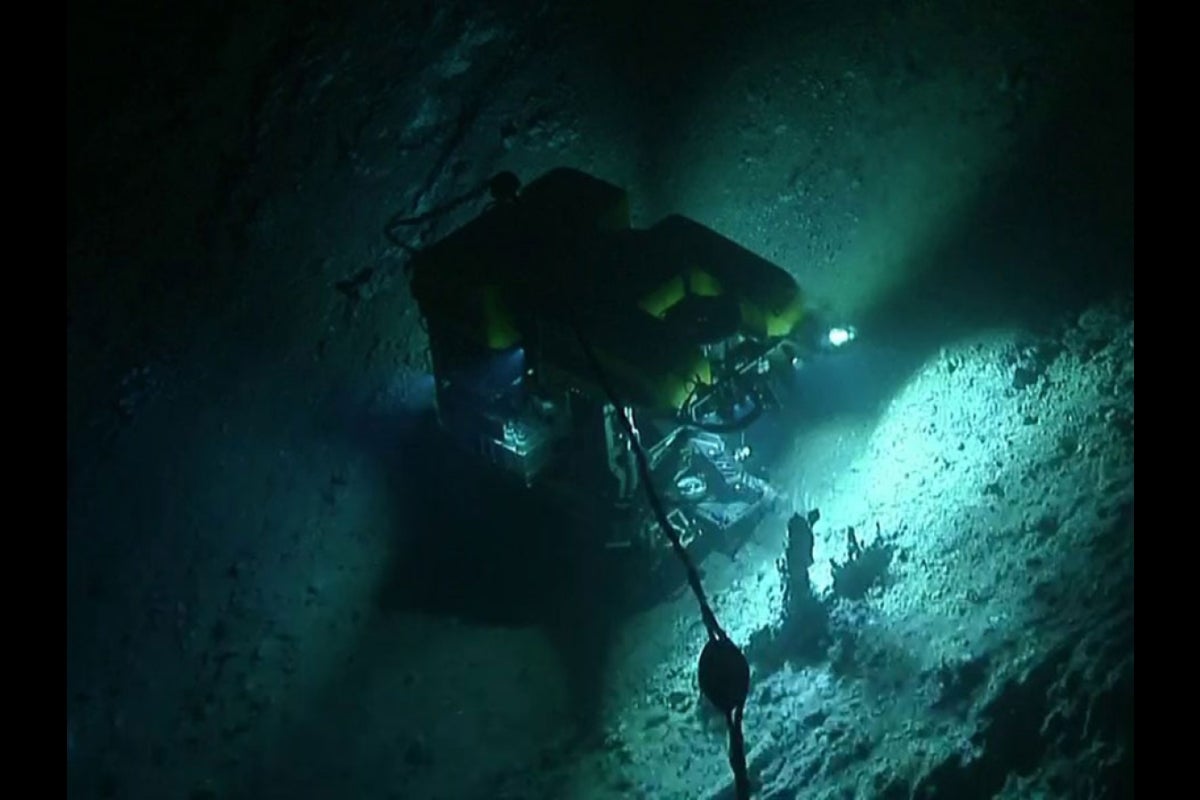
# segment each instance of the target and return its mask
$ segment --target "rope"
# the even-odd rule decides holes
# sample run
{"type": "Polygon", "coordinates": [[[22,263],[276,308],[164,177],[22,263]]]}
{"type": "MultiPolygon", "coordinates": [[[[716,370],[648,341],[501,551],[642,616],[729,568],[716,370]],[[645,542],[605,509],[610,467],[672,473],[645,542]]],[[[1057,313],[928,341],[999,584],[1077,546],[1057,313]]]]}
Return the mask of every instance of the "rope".
{"type": "MultiPolygon", "coordinates": [[[[653,488],[651,470],[644,450],[627,416],[621,411],[617,416],[624,431],[630,439],[640,475],[645,486],[648,501],[656,520],[669,539],[674,552],[684,565],[690,587],[699,604],[703,620],[710,640],[726,640],[727,638],[708,602],[699,574],[682,543],[678,533],[668,520],[657,492],[653,488]]],[[[602,368],[594,352],[577,327],[575,332],[582,349],[608,400],[619,410],[623,407],[602,368]]]]}
{"type": "MultiPolygon", "coordinates": [[[[690,588],[697,600],[708,637],[700,662],[700,682],[703,693],[724,713],[730,735],[729,760],[734,775],[737,800],[749,800],[750,789],[741,724],[749,681],[749,669],[744,656],[721,627],[706,597],[699,574],[680,538],[679,534],[669,520],[653,483],[649,460],[633,427],[591,346],[576,326],[575,333],[586,358],[609,402],[618,410],[617,416],[631,446],[653,515],[670,542],[674,552],[684,566],[690,588]]],[[[410,251],[415,250],[399,236],[398,229],[432,221],[491,190],[493,205],[516,201],[520,183],[513,173],[503,171],[482,184],[423,213],[413,216],[392,215],[383,232],[394,245],[410,251]]]]}
{"type": "Polygon", "coordinates": [[[668,520],[657,492],[653,486],[648,458],[615,392],[589,343],[576,326],[575,333],[587,360],[609,402],[618,409],[617,417],[630,441],[652,511],[660,526],[669,539],[673,550],[685,567],[690,587],[698,602],[709,639],[701,655],[700,684],[707,697],[724,712],[730,737],[729,760],[733,773],[737,800],[750,800],[750,783],[746,763],[744,739],[741,726],[749,678],[748,666],[742,653],[732,642],[721,627],[706,597],[699,574],[681,541],[678,533],[668,520]]]}
{"type": "Polygon", "coordinates": [[[387,239],[394,245],[411,252],[415,249],[402,239],[397,230],[401,228],[420,225],[437,219],[465,204],[480,197],[486,192],[490,192],[494,203],[507,203],[515,199],[520,187],[519,179],[512,172],[500,172],[459,196],[448,200],[425,212],[412,216],[403,216],[401,212],[394,214],[385,225],[384,232],[387,239]]]}

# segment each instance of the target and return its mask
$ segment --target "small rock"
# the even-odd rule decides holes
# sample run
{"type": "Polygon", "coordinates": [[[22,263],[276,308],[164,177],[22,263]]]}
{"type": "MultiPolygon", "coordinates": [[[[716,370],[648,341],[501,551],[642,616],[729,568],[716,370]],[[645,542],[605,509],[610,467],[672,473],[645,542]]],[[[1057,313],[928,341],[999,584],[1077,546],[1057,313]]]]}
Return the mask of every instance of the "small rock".
{"type": "Polygon", "coordinates": [[[693,697],[686,692],[679,690],[675,690],[670,693],[667,698],[667,704],[673,710],[680,713],[686,712],[692,705],[693,697]]]}
{"type": "Polygon", "coordinates": [[[1051,513],[1045,513],[1036,520],[1034,527],[1037,532],[1045,536],[1050,536],[1056,533],[1060,527],[1060,523],[1057,517],[1051,513]]]}

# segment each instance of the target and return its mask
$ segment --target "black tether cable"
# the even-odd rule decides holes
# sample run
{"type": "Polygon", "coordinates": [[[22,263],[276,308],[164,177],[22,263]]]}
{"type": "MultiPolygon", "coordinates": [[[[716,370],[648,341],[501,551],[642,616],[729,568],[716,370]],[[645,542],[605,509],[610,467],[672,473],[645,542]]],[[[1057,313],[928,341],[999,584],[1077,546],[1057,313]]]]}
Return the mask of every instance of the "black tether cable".
{"type": "Polygon", "coordinates": [[[576,326],[575,334],[604,394],[617,410],[616,416],[630,441],[651,508],[658,523],[669,539],[676,555],[684,565],[690,587],[698,602],[709,639],[701,653],[699,667],[699,680],[702,692],[724,714],[730,733],[729,761],[734,774],[737,800],[749,800],[750,789],[741,724],[749,688],[749,667],[743,653],[728,637],[720,626],[708,602],[698,573],[681,541],[678,533],[670,523],[653,484],[649,463],[641,444],[615,392],[589,343],[576,326]]]}
{"type": "MultiPolygon", "coordinates": [[[[649,462],[634,429],[592,348],[576,326],[575,334],[603,392],[618,412],[617,417],[630,442],[653,514],[670,541],[674,552],[685,568],[689,585],[698,602],[709,639],[702,651],[698,670],[700,687],[705,696],[724,714],[730,733],[729,759],[734,775],[737,800],[749,800],[750,789],[741,724],[749,688],[749,667],[744,655],[722,629],[707,599],[698,573],[676,531],[669,521],[653,484],[649,462]]],[[[479,186],[424,213],[408,217],[393,215],[385,225],[384,234],[393,244],[407,250],[414,250],[398,236],[398,228],[429,222],[490,191],[494,205],[516,202],[521,183],[513,172],[501,172],[479,186]]]]}
{"type": "Polygon", "coordinates": [[[411,251],[415,249],[399,236],[398,229],[422,224],[434,220],[467,203],[480,197],[486,192],[490,192],[494,203],[503,203],[515,200],[521,183],[514,173],[505,171],[497,174],[461,195],[450,199],[427,211],[413,216],[404,216],[400,213],[394,214],[385,225],[384,234],[393,245],[411,251]]]}

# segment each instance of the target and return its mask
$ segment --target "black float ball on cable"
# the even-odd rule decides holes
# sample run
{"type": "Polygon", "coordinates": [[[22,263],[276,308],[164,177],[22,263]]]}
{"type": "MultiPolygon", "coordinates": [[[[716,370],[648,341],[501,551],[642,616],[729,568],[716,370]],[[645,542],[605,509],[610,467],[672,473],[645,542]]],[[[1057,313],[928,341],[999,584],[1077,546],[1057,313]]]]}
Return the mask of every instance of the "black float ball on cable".
{"type": "Polygon", "coordinates": [[[749,690],[750,672],[748,662],[739,648],[727,638],[713,638],[708,641],[702,651],[699,663],[699,680],[701,691],[707,699],[727,716],[745,704],[749,690]]]}

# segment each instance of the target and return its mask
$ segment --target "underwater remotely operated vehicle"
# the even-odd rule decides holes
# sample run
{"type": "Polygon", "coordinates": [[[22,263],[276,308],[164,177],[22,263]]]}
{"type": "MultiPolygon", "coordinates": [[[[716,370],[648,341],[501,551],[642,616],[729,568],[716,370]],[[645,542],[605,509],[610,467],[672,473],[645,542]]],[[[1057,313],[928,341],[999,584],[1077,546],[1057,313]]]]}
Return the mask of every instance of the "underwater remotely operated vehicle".
{"type": "Polygon", "coordinates": [[[627,194],[623,189],[573,169],[554,169],[519,191],[513,175],[492,183],[496,201],[474,219],[415,255],[410,264],[411,288],[428,331],[438,420],[447,433],[493,469],[548,497],[581,521],[599,543],[657,564],[671,549],[645,499],[631,436],[638,439],[667,518],[690,553],[736,548],[778,497],[747,443],[745,432],[779,403],[781,382],[824,340],[799,287],[787,272],[691,219],[672,214],[646,230],[631,228],[627,194]]]}

